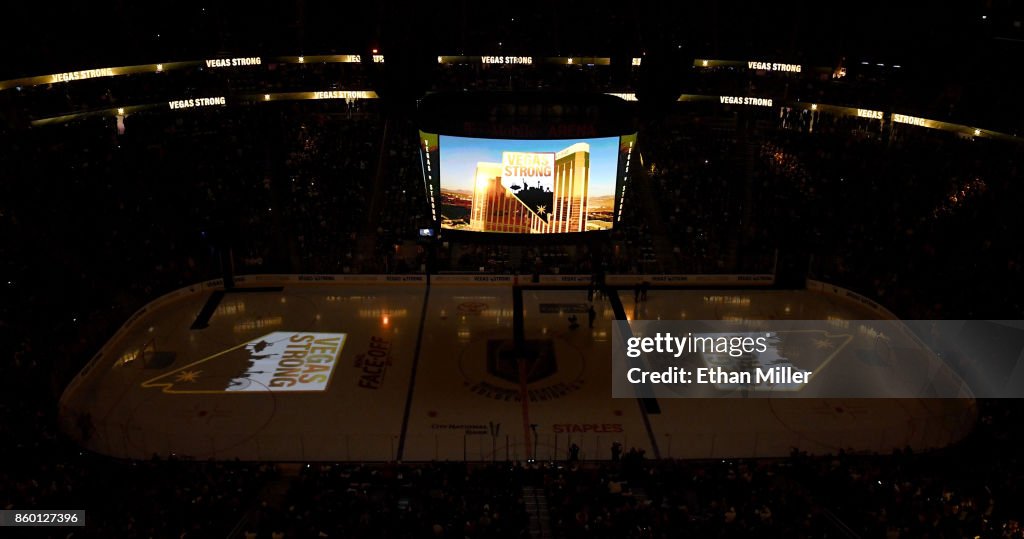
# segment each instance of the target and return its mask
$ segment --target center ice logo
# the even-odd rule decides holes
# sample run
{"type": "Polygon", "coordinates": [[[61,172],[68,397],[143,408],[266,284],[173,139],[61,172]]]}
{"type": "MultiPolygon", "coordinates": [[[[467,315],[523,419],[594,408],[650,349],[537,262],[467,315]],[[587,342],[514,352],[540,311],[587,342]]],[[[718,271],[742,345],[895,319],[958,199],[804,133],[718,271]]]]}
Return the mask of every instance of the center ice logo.
{"type": "Polygon", "coordinates": [[[558,369],[553,343],[549,340],[527,340],[523,343],[522,350],[516,350],[512,341],[495,339],[488,341],[487,372],[495,377],[514,384],[518,384],[525,378],[526,383],[538,382],[554,375],[558,369]]]}
{"type": "Polygon", "coordinates": [[[326,389],[346,339],[346,333],[279,332],[270,333],[189,364],[142,383],[145,388],[162,387],[164,393],[237,393],[271,391],[322,391],[326,389]]]}
{"type": "Polygon", "coordinates": [[[555,400],[577,391],[583,387],[585,366],[582,353],[566,341],[550,339],[526,339],[518,350],[511,339],[477,339],[464,348],[459,359],[459,370],[464,378],[463,384],[470,393],[492,401],[519,402],[523,394],[524,384],[527,399],[531,402],[555,400]]]}

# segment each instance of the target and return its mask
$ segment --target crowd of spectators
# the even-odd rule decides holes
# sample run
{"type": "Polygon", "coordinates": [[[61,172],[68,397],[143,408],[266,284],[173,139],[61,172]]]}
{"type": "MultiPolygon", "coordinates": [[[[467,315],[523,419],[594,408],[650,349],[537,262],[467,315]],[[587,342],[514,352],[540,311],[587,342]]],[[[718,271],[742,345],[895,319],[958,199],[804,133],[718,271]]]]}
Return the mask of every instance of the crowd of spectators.
{"type": "Polygon", "coordinates": [[[896,450],[890,455],[839,455],[822,459],[801,458],[797,478],[824,503],[828,504],[839,518],[863,537],[1023,537],[1024,493],[1020,487],[1020,478],[1024,472],[1018,450],[1022,437],[1015,425],[1021,420],[1024,409],[1017,400],[979,400],[980,419],[974,433],[958,445],[934,453],[917,454],[908,449],[896,450]]]}
{"type": "Polygon", "coordinates": [[[980,425],[966,440],[943,450],[919,455],[908,448],[894,448],[890,455],[849,454],[838,447],[835,454],[812,457],[795,448],[789,458],[688,461],[647,459],[642,451],[612,447],[607,458],[582,462],[570,453],[564,461],[515,463],[309,464],[288,480],[288,487],[278,504],[264,504],[244,525],[254,537],[271,536],[275,531],[286,537],[316,536],[405,537],[524,537],[541,526],[537,521],[545,506],[551,537],[661,538],[687,536],[714,537],[822,537],[829,536],[958,538],[962,537],[1023,538],[1020,479],[1024,473],[1015,450],[1022,437],[1014,426],[1024,409],[1014,401],[980,400],[980,425]],[[543,492],[543,505],[526,504],[531,491],[543,492]]]}
{"type": "Polygon", "coordinates": [[[367,105],[353,102],[346,113],[316,114],[301,122],[294,122],[294,117],[282,118],[283,145],[286,154],[283,160],[275,162],[274,186],[279,192],[281,220],[276,229],[289,235],[287,243],[291,253],[300,262],[289,267],[312,273],[347,273],[360,271],[363,254],[359,253],[358,235],[366,229],[372,202],[383,129],[383,120],[367,105]]]}
{"type": "Polygon", "coordinates": [[[1019,180],[1022,149],[1015,143],[900,125],[883,125],[880,121],[825,113],[782,109],[765,111],[697,112],[683,109],[641,134],[641,149],[657,202],[651,206],[660,218],[647,223],[664,223],[663,229],[651,232],[671,242],[675,270],[684,273],[773,272],[775,251],[810,255],[811,276],[864,293],[906,318],[979,317],[1018,317],[1024,307],[1021,295],[1013,291],[1024,267],[1024,254],[1019,248],[1020,227],[1009,218],[1022,194],[1019,180]]]}
{"type": "Polygon", "coordinates": [[[810,457],[795,448],[790,458],[771,460],[675,461],[667,460],[647,462],[633,452],[603,463],[552,465],[543,473],[554,528],[561,537],[805,537],[848,536],[901,538],[1024,537],[1020,476],[1024,473],[1016,448],[1022,437],[1014,425],[1024,410],[1017,401],[979,400],[981,420],[976,431],[960,444],[932,453],[918,454],[907,448],[895,448],[890,455],[852,455],[841,450],[831,455],[810,457]]]}
{"type": "MultiPolygon", "coordinates": [[[[640,139],[653,197],[657,202],[655,209],[661,219],[648,221],[649,226],[662,225],[661,233],[672,244],[672,252],[664,254],[672,257],[676,273],[731,273],[736,271],[738,243],[743,234],[742,223],[744,207],[750,207],[751,201],[743,194],[746,187],[744,159],[748,157],[748,143],[737,129],[735,117],[716,118],[712,117],[692,129],[692,122],[678,123],[667,121],[652,127],[648,135],[640,139]]],[[[752,270],[765,271],[766,267],[752,270]]]]}
{"type": "Polygon", "coordinates": [[[255,536],[279,533],[286,537],[447,538],[519,538],[528,536],[528,519],[521,489],[526,481],[527,470],[517,463],[477,464],[439,462],[435,463],[372,465],[333,464],[313,464],[305,466],[290,482],[280,504],[261,507],[245,526],[255,536]]]}
{"type": "Polygon", "coordinates": [[[402,117],[388,119],[387,134],[376,185],[377,194],[371,214],[369,230],[374,236],[375,256],[364,266],[369,270],[387,273],[412,273],[425,271],[428,261],[428,252],[417,231],[422,228],[432,229],[434,225],[430,215],[429,203],[423,179],[418,130],[411,119],[402,117]]]}
{"type": "Polygon", "coordinates": [[[775,131],[773,145],[765,147],[774,203],[766,206],[791,210],[790,227],[775,234],[798,239],[814,257],[814,275],[861,292],[882,302],[905,318],[1019,318],[1024,302],[1013,286],[1024,272],[1024,255],[1019,247],[1020,227],[1009,219],[1022,195],[1019,170],[1024,157],[1018,144],[902,125],[882,126],[879,121],[819,115],[811,129],[784,129],[775,131]]]}

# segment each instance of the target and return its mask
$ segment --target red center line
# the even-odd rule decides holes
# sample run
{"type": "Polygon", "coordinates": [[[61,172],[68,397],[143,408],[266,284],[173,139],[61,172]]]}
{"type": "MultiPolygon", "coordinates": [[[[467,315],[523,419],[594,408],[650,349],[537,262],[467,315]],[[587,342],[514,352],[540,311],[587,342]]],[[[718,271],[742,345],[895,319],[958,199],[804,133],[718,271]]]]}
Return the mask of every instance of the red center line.
{"type": "Polygon", "coordinates": [[[525,449],[528,459],[533,459],[530,431],[529,410],[527,384],[527,362],[525,357],[518,357],[518,364],[519,368],[520,396],[524,437],[525,449]]]}

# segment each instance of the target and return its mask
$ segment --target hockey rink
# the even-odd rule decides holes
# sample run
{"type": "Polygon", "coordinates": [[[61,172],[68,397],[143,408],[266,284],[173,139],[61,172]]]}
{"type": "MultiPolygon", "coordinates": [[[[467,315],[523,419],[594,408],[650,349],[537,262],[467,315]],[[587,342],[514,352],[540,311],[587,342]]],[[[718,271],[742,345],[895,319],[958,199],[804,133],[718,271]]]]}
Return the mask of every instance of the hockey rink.
{"type": "Polygon", "coordinates": [[[522,290],[523,335],[535,361],[518,361],[511,353],[515,308],[511,282],[436,282],[428,288],[423,278],[352,278],[324,280],[285,276],[245,281],[217,302],[210,302],[220,283],[207,283],[160,298],[133,316],[68,387],[60,403],[63,429],[90,450],[119,457],[148,458],[155,454],[188,456],[199,459],[384,461],[561,459],[575,443],[581,459],[608,459],[612,442],[645,450],[649,457],[702,458],[787,456],[794,447],[816,454],[845,450],[886,452],[908,445],[918,450],[944,446],[965,436],[974,421],[973,399],[659,399],[655,402],[611,398],[611,338],[616,298],[630,319],[874,319],[880,315],[857,301],[819,291],[738,290],[651,290],[646,301],[636,301],[632,288],[619,290],[617,298],[596,296],[594,328],[589,328],[587,290],[558,286],[522,290]]]}
{"type": "MultiPolygon", "coordinates": [[[[662,457],[688,458],[767,457],[788,455],[794,447],[812,454],[834,453],[839,450],[887,453],[897,447],[909,446],[919,449],[943,447],[960,439],[968,433],[975,418],[973,399],[915,399],[875,398],[867,399],[791,398],[657,399],[660,412],[648,415],[653,435],[662,457]]],[[[878,310],[839,295],[810,291],[754,290],[653,290],[645,301],[637,301],[635,292],[631,289],[618,292],[624,308],[631,319],[692,320],[823,320],[841,321],[878,319],[878,310]]],[[[894,357],[874,364],[848,360],[836,363],[855,364],[858,372],[848,374],[895,383],[909,367],[897,365],[901,359],[894,357]]],[[[854,328],[835,333],[857,334],[854,328]]],[[[851,350],[840,349],[837,353],[850,355],[851,350]]]]}

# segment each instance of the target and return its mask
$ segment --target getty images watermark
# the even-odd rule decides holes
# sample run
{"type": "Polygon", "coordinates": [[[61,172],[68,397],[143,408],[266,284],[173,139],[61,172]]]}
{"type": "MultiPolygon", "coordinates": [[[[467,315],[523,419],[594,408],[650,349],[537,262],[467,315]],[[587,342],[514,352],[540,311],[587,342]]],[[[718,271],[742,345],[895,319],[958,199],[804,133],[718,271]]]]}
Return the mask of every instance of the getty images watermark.
{"type": "Polygon", "coordinates": [[[758,398],[933,398],[1024,397],[1024,368],[1018,368],[1024,348],[1024,321],[918,321],[833,319],[822,321],[739,320],[723,321],[616,321],[613,331],[613,398],[758,398]]]}

